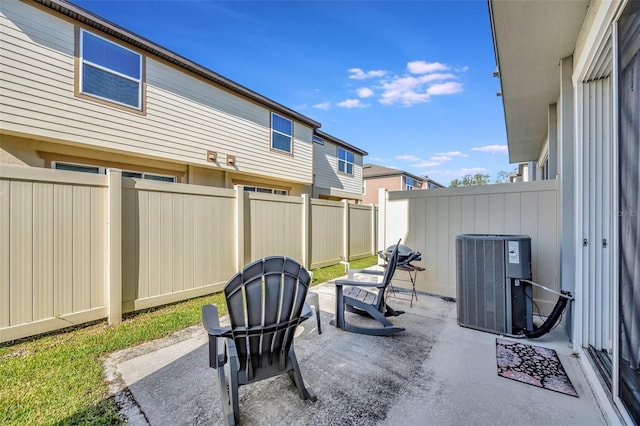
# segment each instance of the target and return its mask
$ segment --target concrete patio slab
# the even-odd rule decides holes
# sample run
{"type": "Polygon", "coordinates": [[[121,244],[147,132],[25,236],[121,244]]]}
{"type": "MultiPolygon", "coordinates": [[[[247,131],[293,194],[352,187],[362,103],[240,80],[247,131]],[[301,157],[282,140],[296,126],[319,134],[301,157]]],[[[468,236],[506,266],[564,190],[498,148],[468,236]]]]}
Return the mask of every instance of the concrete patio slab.
{"type": "MultiPolygon", "coordinates": [[[[286,375],[240,388],[241,424],[287,425],[546,425],[602,425],[607,423],[581,368],[580,361],[572,355],[568,341],[560,329],[528,343],[555,349],[578,394],[577,398],[503,378],[497,375],[495,345],[496,335],[461,327],[456,322],[456,303],[421,294],[411,308],[408,301],[390,298],[391,305],[407,312],[391,321],[406,328],[406,332],[388,337],[366,336],[344,332],[328,324],[334,309],[334,285],[327,283],[314,288],[319,296],[324,333],[317,335],[314,320],[304,322],[305,330],[294,341],[305,382],[316,391],[319,400],[315,403],[299,399],[295,387],[286,375]]],[[[105,371],[131,424],[172,425],[221,424],[223,420],[216,371],[208,367],[207,335],[200,325],[182,331],[171,337],[115,353],[105,362],[105,371]]]]}

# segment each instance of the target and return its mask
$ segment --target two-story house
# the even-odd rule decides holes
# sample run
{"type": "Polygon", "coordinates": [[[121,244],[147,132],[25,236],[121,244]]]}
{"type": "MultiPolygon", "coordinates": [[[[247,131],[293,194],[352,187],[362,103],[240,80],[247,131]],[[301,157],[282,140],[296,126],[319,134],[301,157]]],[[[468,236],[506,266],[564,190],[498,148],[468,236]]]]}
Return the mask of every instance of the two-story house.
{"type": "Polygon", "coordinates": [[[356,147],[316,129],[313,139],[314,143],[314,186],[313,197],[322,199],[335,200],[341,200],[345,199],[357,202],[362,202],[363,178],[363,159],[368,153],[356,147]]]}
{"type": "Polygon", "coordinates": [[[427,189],[442,188],[442,185],[426,177],[420,177],[402,170],[371,164],[365,164],[363,168],[364,193],[363,198],[363,204],[378,203],[378,190],[383,188],[389,191],[402,191],[418,189],[427,189]]]}
{"type": "MultiPolygon", "coordinates": [[[[99,173],[109,168],[122,168],[124,176],[229,188],[239,184],[249,190],[292,195],[313,194],[314,174],[320,183],[335,178],[343,182],[337,161],[334,169],[314,166],[314,133],[320,127],[319,123],[156,44],[67,2],[59,0],[26,0],[0,2],[1,67],[0,90],[0,163],[99,173]]],[[[343,183],[342,188],[356,199],[361,196],[361,185],[343,183]]]]}

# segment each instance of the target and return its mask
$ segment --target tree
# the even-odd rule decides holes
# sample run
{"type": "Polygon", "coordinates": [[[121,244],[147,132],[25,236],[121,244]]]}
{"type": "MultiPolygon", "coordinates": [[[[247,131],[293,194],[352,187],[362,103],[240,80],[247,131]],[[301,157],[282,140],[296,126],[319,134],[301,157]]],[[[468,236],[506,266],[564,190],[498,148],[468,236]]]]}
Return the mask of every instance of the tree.
{"type": "Polygon", "coordinates": [[[510,172],[506,171],[501,171],[499,172],[495,181],[496,184],[503,183],[509,183],[510,181],[510,175],[513,173],[517,172],[517,167],[510,172]]]}
{"type": "Polygon", "coordinates": [[[489,183],[490,176],[487,174],[477,173],[474,175],[466,175],[461,179],[455,179],[450,182],[450,187],[470,186],[479,185],[485,185],[489,183]]]}

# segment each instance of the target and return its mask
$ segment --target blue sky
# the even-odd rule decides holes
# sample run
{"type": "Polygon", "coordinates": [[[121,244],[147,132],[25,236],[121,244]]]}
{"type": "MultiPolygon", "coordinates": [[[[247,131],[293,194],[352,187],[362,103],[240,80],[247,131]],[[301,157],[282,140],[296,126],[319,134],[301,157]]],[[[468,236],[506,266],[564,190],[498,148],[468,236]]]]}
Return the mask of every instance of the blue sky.
{"type": "Polygon", "coordinates": [[[467,174],[488,173],[493,181],[500,170],[511,171],[516,167],[508,163],[502,101],[497,95],[500,81],[492,76],[495,66],[487,2],[483,0],[455,1],[186,1],[74,0],[76,4],[298,112],[322,123],[321,130],[369,152],[365,162],[398,168],[420,176],[426,175],[443,184],[467,174]]]}

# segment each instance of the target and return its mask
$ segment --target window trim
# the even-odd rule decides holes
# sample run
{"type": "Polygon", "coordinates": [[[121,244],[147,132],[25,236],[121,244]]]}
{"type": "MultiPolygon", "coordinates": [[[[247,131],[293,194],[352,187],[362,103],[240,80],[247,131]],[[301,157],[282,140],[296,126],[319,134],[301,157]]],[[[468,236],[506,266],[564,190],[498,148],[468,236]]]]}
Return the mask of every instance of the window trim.
{"type": "Polygon", "coordinates": [[[337,172],[349,176],[355,176],[355,154],[354,152],[338,146],[337,149],[337,156],[336,154],[337,162],[337,172]],[[340,152],[341,150],[345,152],[345,159],[340,159],[340,152]],[[353,157],[353,162],[348,161],[348,154],[351,153],[353,157]],[[340,166],[341,162],[345,164],[344,171],[340,171],[340,166]],[[351,173],[348,172],[348,167],[347,167],[350,163],[351,167],[351,173]]]}
{"type": "Polygon", "coordinates": [[[415,186],[415,180],[412,178],[405,176],[403,176],[404,185],[404,189],[402,190],[409,191],[414,190],[415,186]],[[408,182],[411,181],[411,183],[408,182]]]}
{"type": "MultiPolygon", "coordinates": [[[[151,180],[161,182],[179,183],[178,175],[165,174],[152,172],[139,171],[124,169],[122,169],[123,176],[125,173],[138,174],[141,176],[136,178],[140,179],[151,180]],[[173,179],[172,181],[155,179],[149,178],[146,176],[154,176],[173,179]]],[[[78,162],[70,161],[61,161],[55,160],[51,162],[51,169],[62,170],[57,168],[57,164],[65,165],[83,167],[90,168],[94,168],[98,169],[98,174],[106,174],[109,167],[78,162]]]]}
{"type": "Polygon", "coordinates": [[[274,112],[271,112],[270,135],[270,149],[273,151],[289,155],[293,155],[293,150],[294,140],[293,136],[294,130],[294,121],[282,115],[278,114],[274,112]],[[291,135],[288,135],[282,132],[277,130],[273,128],[274,120],[274,115],[288,121],[291,123],[291,135]],[[290,143],[290,147],[289,151],[283,150],[274,146],[274,137],[273,139],[274,132],[285,136],[289,137],[290,143]]]}
{"type": "Polygon", "coordinates": [[[105,169],[111,168],[126,171],[132,170],[157,175],[163,175],[177,178],[177,183],[184,183],[186,180],[186,171],[169,168],[164,168],[148,166],[132,163],[125,163],[117,160],[111,161],[102,160],[91,157],[84,157],[59,154],[37,150],[36,152],[39,157],[44,160],[44,168],[53,169],[56,162],[92,167],[101,167],[105,169]]]}
{"type": "Polygon", "coordinates": [[[250,185],[246,184],[248,185],[243,185],[243,191],[261,193],[269,193],[275,195],[282,195],[287,196],[289,195],[289,191],[285,189],[273,188],[256,185],[250,185]],[[251,187],[253,189],[247,189],[251,187]]]}
{"type": "Polygon", "coordinates": [[[74,84],[74,95],[79,98],[86,99],[103,105],[108,106],[142,115],[146,115],[146,59],[145,55],[132,48],[126,46],[113,40],[109,36],[102,35],[79,26],[75,26],[75,33],[74,84]],[[125,79],[138,82],[138,96],[139,106],[135,107],[118,101],[94,94],[82,91],[83,73],[83,65],[85,62],[83,56],[83,33],[87,33],[139,56],[140,78],[136,79],[87,60],[86,63],[93,67],[125,79]]]}

